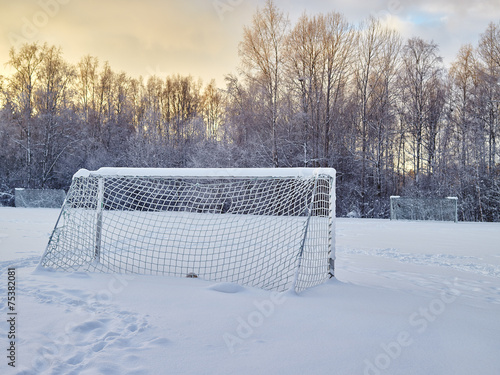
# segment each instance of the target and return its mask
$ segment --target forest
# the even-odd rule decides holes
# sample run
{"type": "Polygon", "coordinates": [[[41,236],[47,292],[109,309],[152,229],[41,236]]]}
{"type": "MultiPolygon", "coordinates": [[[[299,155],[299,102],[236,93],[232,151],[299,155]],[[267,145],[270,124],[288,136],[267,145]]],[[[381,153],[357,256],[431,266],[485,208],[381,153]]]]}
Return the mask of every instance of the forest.
{"type": "Polygon", "coordinates": [[[463,44],[451,65],[445,67],[437,44],[415,36],[407,40],[380,19],[370,17],[356,26],[338,12],[313,15],[304,14],[294,23],[270,0],[253,14],[252,24],[244,27],[238,51],[240,62],[237,74],[227,74],[222,88],[189,76],[174,74],[167,77],[131,77],[125,72],[115,72],[108,62],[101,62],[98,57],[87,55],[74,65],[65,61],[61,48],[37,42],[11,49],[6,65],[12,74],[0,77],[0,204],[13,205],[14,188],[68,188],[73,174],[80,168],[93,170],[103,166],[152,167],[334,167],[337,172],[337,216],[388,218],[390,195],[429,198],[458,197],[459,221],[500,221],[500,22],[491,22],[478,39],[477,45],[463,44]]]}

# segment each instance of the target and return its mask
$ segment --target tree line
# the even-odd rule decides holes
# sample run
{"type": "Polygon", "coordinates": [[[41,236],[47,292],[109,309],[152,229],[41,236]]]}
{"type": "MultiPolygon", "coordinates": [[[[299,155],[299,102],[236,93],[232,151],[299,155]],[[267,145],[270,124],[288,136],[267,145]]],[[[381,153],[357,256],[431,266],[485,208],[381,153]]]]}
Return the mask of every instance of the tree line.
{"type": "Polygon", "coordinates": [[[11,50],[7,64],[14,73],[0,80],[0,198],[8,205],[15,187],[38,188],[68,188],[73,173],[80,168],[96,169],[102,166],[155,167],[334,167],[337,171],[337,214],[364,217],[389,217],[389,196],[434,197],[458,196],[459,220],[500,221],[500,148],[497,144],[500,132],[500,23],[490,23],[475,46],[463,44],[450,67],[445,67],[436,43],[416,37],[405,40],[378,18],[370,17],[358,25],[351,24],[344,16],[336,12],[314,15],[304,14],[294,23],[270,0],[254,15],[251,25],[245,27],[239,47],[240,64],[238,75],[226,75],[225,88],[218,88],[213,80],[207,84],[188,76],[133,78],[122,72],[117,72],[94,56],[85,56],[75,65],[65,62],[61,48],[33,42],[11,50]]]}

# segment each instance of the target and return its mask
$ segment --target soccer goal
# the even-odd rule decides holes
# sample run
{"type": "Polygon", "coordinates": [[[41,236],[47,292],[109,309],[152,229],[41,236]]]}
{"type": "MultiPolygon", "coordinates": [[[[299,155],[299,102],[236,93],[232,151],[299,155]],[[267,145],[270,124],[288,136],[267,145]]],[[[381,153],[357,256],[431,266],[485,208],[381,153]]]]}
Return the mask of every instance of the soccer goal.
{"type": "Polygon", "coordinates": [[[414,198],[395,196],[390,196],[390,216],[391,220],[426,220],[449,221],[458,222],[457,207],[458,197],[436,198],[414,198]]]}
{"type": "Polygon", "coordinates": [[[60,215],[40,263],[40,267],[73,271],[128,273],[185,277],[198,277],[206,280],[231,282],[271,290],[282,291],[293,289],[298,292],[323,282],[333,275],[335,254],[335,170],[328,168],[288,168],[266,169],[243,168],[229,169],[160,169],[102,168],[96,171],[79,170],[74,176],[60,215]]]}

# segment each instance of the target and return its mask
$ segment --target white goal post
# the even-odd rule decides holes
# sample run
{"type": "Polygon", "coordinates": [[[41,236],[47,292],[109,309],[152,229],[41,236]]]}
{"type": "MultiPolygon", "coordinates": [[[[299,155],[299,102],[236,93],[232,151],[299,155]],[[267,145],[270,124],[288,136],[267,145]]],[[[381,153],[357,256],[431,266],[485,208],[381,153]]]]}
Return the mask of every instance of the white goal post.
{"type": "Polygon", "coordinates": [[[270,290],[283,291],[292,289],[298,292],[324,282],[333,275],[335,255],[335,170],[330,168],[219,168],[213,169],[191,168],[102,168],[96,171],[79,170],[74,176],[64,204],[39,267],[75,271],[130,273],[187,277],[198,277],[206,280],[231,282],[270,290]]]}

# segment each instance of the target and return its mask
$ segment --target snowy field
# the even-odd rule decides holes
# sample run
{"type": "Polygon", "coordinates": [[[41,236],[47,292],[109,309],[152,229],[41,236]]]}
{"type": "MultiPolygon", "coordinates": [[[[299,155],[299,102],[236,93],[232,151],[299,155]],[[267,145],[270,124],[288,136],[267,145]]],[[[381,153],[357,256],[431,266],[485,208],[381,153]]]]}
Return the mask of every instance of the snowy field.
{"type": "Polygon", "coordinates": [[[498,375],[500,371],[500,223],[393,222],[387,220],[337,219],[337,278],[299,294],[279,294],[225,283],[217,284],[197,279],[149,276],[51,272],[34,272],[59,213],[56,209],[0,208],[0,342],[3,353],[0,360],[0,374],[129,374],[341,374],[465,374],[498,375]],[[7,297],[9,267],[15,269],[15,320],[10,320],[7,297]],[[8,337],[9,332],[16,335],[13,351],[8,337]]]}

